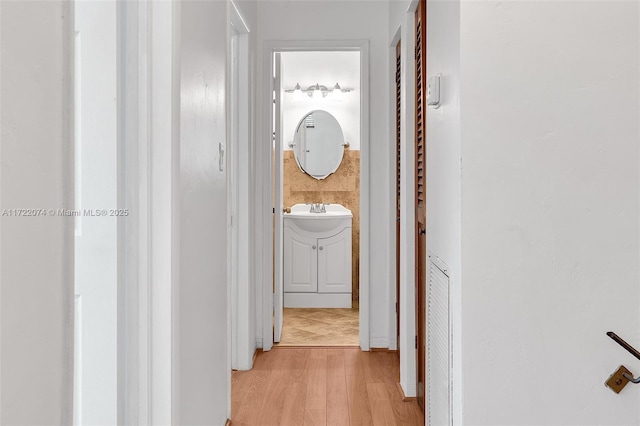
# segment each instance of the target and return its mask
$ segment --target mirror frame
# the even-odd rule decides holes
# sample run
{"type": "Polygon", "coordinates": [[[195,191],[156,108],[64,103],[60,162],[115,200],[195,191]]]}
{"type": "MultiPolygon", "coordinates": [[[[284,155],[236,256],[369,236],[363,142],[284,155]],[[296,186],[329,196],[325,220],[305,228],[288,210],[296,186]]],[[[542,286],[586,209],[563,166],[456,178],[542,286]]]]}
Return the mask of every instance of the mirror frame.
{"type": "Polygon", "coordinates": [[[306,113],[305,113],[296,126],[292,143],[292,149],[296,163],[301,171],[311,177],[317,180],[323,180],[336,172],[342,163],[344,156],[345,147],[348,145],[344,139],[344,132],[340,123],[336,117],[328,111],[320,109],[315,109],[306,113]],[[324,112],[333,118],[338,125],[342,137],[342,141],[339,161],[331,171],[324,175],[314,175],[304,169],[300,163],[296,150],[297,142],[296,144],[295,138],[299,128],[310,114],[316,113],[314,112],[324,112]]]}

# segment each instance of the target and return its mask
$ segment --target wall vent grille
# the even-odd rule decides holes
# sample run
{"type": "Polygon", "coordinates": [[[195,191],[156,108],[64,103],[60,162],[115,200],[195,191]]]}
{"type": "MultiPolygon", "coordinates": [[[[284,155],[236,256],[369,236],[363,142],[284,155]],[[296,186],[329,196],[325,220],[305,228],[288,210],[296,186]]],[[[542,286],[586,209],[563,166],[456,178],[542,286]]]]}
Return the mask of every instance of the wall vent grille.
{"type": "Polygon", "coordinates": [[[427,393],[426,391],[428,426],[452,426],[451,403],[451,344],[449,300],[450,296],[450,282],[447,266],[430,252],[428,269],[427,324],[427,393]]]}

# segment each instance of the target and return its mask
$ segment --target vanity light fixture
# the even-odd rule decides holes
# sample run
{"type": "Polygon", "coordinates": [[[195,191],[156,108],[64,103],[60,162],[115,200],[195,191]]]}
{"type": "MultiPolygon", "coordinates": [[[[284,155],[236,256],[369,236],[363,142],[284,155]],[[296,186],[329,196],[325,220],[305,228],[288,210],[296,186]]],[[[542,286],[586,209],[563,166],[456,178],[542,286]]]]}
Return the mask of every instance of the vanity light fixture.
{"type": "Polygon", "coordinates": [[[326,85],[321,85],[317,83],[308,87],[307,89],[302,89],[297,82],[296,85],[293,89],[285,89],[285,93],[291,93],[294,95],[294,99],[300,99],[303,93],[314,99],[321,99],[327,97],[329,94],[332,99],[341,100],[344,93],[349,93],[354,89],[349,89],[341,88],[337,82],[331,90],[326,85]]]}

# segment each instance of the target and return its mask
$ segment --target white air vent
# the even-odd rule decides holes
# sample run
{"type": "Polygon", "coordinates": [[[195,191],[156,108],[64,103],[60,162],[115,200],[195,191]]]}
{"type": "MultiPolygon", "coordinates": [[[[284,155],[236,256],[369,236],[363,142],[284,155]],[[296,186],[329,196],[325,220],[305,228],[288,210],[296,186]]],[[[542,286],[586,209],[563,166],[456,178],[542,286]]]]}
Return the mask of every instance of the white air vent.
{"type": "Polygon", "coordinates": [[[426,393],[427,403],[427,426],[452,426],[451,403],[451,343],[449,303],[450,285],[448,267],[437,256],[429,252],[428,277],[427,308],[427,389],[426,393]]]}

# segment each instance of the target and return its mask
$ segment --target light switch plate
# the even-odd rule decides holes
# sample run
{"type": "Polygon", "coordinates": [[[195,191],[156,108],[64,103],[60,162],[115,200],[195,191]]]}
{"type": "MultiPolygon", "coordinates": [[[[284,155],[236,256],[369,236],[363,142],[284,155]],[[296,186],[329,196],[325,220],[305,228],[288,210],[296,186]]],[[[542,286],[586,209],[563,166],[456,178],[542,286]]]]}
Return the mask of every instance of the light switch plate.
{"type": "Polygon", "coordinates": [[[224,145],[221,141],[219,144],[219,171],[224,171],[225,160],[224,158],[225,154],[225,150],[224,145]]]}
{"type": "Polygon", "coordinates": [[[436,75],[428,78],[427,83],[427,105],[437,108],[440,106],[440,75],[436,75]]]}

